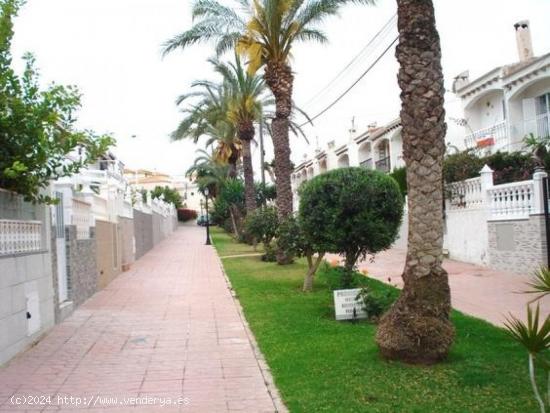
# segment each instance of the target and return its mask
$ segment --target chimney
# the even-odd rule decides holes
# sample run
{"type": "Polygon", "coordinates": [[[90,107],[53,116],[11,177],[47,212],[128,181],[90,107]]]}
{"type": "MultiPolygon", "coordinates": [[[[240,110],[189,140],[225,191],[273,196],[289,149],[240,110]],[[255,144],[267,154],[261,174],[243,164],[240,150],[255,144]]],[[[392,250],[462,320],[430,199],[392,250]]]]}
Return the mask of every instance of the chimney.
{"type": "Polygon", "coordinates": [[[524,20],[517,22],[514,26],[516,33],[516,38],[517,46],[519,57],[520,62],[524,62],[529,60],[533,58],[533,52],[532,43],[529,25],[529,20],[524,20]]]}
{"type": "Polygon", "coordinates": [[[455,93],[460,89],[464,87],[469,84],[470,80],[469,79],[469,71],[464,71],[455,77],[453,81],[452,88],[453,92],[455,93]]]}

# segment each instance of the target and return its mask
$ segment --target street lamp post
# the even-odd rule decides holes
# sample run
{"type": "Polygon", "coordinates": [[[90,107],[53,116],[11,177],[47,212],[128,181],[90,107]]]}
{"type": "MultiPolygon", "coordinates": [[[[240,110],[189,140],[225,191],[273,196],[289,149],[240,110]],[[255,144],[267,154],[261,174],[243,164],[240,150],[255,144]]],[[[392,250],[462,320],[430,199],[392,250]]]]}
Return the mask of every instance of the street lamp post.
{"type": "Polygon", "coordinates": [[[205,198],[206,200],[205,204],[206,218],[206,244],[204,245],[211,245],[209,227],[209,222],[208,203],[209,190],[207,186],[204,191],[205,198]]]}

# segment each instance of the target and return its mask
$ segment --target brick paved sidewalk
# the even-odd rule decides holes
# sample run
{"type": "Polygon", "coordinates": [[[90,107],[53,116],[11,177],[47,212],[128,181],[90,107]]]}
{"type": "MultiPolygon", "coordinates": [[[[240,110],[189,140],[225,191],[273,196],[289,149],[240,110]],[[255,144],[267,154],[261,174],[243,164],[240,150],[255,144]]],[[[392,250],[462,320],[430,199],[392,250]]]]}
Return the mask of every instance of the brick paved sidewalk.
{"type": "MultiPolygon", "coordinates": [[[[502,271],[498,271],[472,264],[446,259],[443,265],[449,275],[449,281],[451,288],[452,303],[453,307],[467,314],[486,320],[497,326],[502,326],[504,319],[510,313],[521,319],[526,319],[526,303],[535,297],[532,295],[518,294],[517,291],[524,291],[528,288],[525,283],[530,279],[530,275],[520,275],[502,271]]],[[[392,284],[402,287],[401,275],[404,267],[406,250],[401,248],[393,248],[393,249],[377,254],[374,263],[367,261],[359,264],[359,269],[367,269],[371,276],[385,282],[390,278],[392,284]]],[[[550,314],[550,299],[541,300],[541,313],[550,314]]],[[[328,260],[339,258],[332,255],[328,260]]]]}
{"type": "Polygon", "coordinates": [[[0,412],[16,409],[10,400],[12,396],[53,396],[50,406],[18,406],[29,411],[71,410],[82,411],[83,406],[67,403],[63,405],[57,396],[87,397],[92,402],[92,411],[201,412],[274,412],[278,404],[276,391],[266,385],[270,378],[241,318],[239,307],[233,299],[213,248],[204,246],[204,228],[186,225],[135,263],[130,271],[122,274],[103,290],[97,293],[66,320],[52,329],[42,341],[0,370],[0,412]],[[123,398],[139,397],[140,401],[132,406],[110,406],[112,402],[126,403],[123,398]],[[160,406],[165,399],[185,403],[178,406],[160,406]],[[152,405],[143,405],[146,396],[162,398],[152,405]]]}

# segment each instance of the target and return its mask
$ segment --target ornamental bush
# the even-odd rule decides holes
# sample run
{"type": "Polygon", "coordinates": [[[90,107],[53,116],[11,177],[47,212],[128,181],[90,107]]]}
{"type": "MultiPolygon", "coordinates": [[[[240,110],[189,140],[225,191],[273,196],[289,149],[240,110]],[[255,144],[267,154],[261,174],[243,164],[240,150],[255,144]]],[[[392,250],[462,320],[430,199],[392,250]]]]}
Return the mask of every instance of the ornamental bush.
{"type": "Polygon", "coordinates": [[[349,287],[357,260],[384,250],[390,247],[397,237],[402,218],[404,201],[396,181],[384,173],[360,168],[341,168],[322,174],[303,184],[300,191],[299,219],[303,230],[316,246],[318,250],[345,256],[345,268],[343,286],[349,287]]]}
{"type": "Polygon", "coordinates": [[[244,228],[247,235],[254,238],[263,244],[266,252],[263,259],[270,261],[274,258],[271,242],[277,233],[278,225],[278,218],[276,209],[272,207],[266,207],[257,209],[246,217],[244,228]]]}
{"type": "Polygon", "coordinates": [[[177,208],[177,213],[178,221],[182,222],[186,222],[197,218],[197,212],[194,210],[183,208],[179,208],[178,210],[177,208]]]}
{"type": "MultiPolygon", "coordinates": [[[[480,172],[484,165],[488,165],[494,172],[494,184],[496,185],[530,179],[536,166],[536,163],[532,155],[521,152],[511,152],[509,153],[499,152],[486,156],[479,156],[475,149],[468,149],[468,150],[447,156],[444,161],[444,165],[443,173],[445,182],[450,183],[464,180],[480,176],[480,172]]],[[[546,167],[550,167],[550,156],[544,160],[546,167]]]]}

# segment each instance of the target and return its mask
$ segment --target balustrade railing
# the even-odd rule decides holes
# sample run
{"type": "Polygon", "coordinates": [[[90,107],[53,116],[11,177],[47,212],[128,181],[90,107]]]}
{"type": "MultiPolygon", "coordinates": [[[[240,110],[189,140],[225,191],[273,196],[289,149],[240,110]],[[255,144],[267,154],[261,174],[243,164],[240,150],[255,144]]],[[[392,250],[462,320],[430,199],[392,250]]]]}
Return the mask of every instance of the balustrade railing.
{"type": "Polygon", "coordinates": [[[43,250],[42,241],[42,221],[10,220],[0,219],[0,256],[3,255],[27,253],[37,252],[43,250]]]}
{"type": "Polygon", "coordinates": [[[450,209],[467,209],[480,208],[483,204],[484,198],[481,183],[481,178],[472,178],[464,181],[456,182],[446,185],[447,197],[450,201],[450,209]]]}
{"type": "Polygon", "coordinates": [[[533,181],[524,181],[500,185],[488,189],[488,194],[490,215],[491,219],[519,219],[528,218],[530,213],[534,211],[534,185],[533,181]]]}

